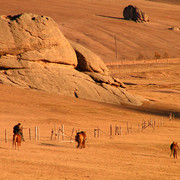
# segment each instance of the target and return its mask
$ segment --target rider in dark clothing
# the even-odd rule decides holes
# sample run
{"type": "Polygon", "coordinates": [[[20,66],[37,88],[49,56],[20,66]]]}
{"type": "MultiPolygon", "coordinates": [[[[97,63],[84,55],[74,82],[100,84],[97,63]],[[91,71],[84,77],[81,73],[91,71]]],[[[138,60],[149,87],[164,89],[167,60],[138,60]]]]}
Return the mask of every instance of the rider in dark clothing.
{"type": "Polygon", "coordinates": [[[19,123],[13,127],[13,131],[14,135],[16,134],[20,134],[22,138],[23,142],[24,140],[23,134],[22,130],[21,123],[19,123]]]}

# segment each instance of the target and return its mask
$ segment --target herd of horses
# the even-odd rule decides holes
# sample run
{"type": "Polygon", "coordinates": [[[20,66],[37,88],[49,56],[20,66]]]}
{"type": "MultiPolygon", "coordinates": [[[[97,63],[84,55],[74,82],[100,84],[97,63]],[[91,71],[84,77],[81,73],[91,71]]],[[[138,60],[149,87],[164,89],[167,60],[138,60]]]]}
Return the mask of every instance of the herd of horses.
{"type": "MultiPolygon", "coordinates": [[[[86,133],[83,131],[79,132],[78,131],[75,137],[75,141],[78,143],[77,148],[85,148],[86,137],[86,133]]],[[[13,146],[16,150],[16,146],[19,149],[21,146],[21,139],[22,139],[20,134],[14,134],[13,137],[13,146]]],[[[173,142],[170,146],[171,153],[170,156],[174,155],[172,156],[175,158],[177,158],[178,145],[177,142],[173,142]]]]}
{"type": "MultiPolygon", "coordinates": [[[[77,148],[85,148],[86,137],[86,133],[83,131],[79,132],[78,131],[75,137],[75,141],[78,143],[77,148]]],[[[16,149],[16,148],[20,149],[21,145],[21,141],[22,139],[21,135],[17,133],[18,134],[14,134],[13,137],[13,142],[12,146],[16,149]]]]}

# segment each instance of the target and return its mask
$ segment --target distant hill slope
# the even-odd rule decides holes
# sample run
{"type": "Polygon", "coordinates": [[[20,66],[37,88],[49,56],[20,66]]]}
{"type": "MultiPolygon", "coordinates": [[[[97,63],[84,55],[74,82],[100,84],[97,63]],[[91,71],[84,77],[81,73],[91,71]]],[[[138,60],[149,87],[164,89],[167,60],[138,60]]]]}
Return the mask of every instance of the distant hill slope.
{"type": "Polygon", "coordinates": [[[149,0],[147,1],[160,2],[170,4],[180,5],[180,1],[178,0],[149,0]]]}
{"type": "Polygon", "coordinates": [[[180,41],[180,31],[168,30],[172,27],[180,27],[179,18],[180,6],[163,3],[159,3],[150,1],[136,0],[137,1],[128,0],[118,0],[114,1],[104,0],[100,1],[76,0],[76,3],[72,0],[47,1],[41,0],[35,1],[31,0],[27,1],[9,0],[10,1],[1,0],[0,5],[1,7],[0,14],[16,14],[24,12],[31,12],[36,14],[40,14],[52,17],[58,24],[65,37],[82,45],[99,55],[104,61],[117,61],[139,59],[137,58],[152,59],[157,54],[161,57],[167,55],[172,58],[175,57],[180,57],[179,43],[180,41]],[[130,4],[136,6],[143,10],[149,17],[151,22],[147,23],[137,23],[123,19],[123,8],[130,4]],[[117,48],[115,48],[115,38],[116,40],[117,48]],[[117,50],[117,54],[115,53],[115,49],[117,50]]]}

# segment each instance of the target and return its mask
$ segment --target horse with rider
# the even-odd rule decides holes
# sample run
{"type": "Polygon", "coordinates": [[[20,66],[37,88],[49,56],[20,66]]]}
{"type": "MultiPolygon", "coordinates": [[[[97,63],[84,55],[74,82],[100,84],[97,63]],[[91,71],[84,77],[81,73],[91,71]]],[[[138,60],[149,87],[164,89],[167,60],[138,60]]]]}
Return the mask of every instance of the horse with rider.
{"type": "Polygon", "coordinates": [[[21,138],[24,142],[25,140],[24,141],[23,130],[23,126],[22,128],[21,123],[19,123],[13,127],[13,147],[14,145],[16,150],[16,144],[18,147],[18,149],[21,145],[21,138]]]}

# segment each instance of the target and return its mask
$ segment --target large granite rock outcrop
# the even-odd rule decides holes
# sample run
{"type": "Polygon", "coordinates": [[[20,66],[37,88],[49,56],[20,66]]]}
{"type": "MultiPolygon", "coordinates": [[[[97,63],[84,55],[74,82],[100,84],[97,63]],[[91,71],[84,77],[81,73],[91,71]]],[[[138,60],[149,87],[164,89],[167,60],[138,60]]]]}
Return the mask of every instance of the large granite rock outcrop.
{"type": "Polygon", "coordinates": [[[76,55],[72,47],[59,29],[58,25],[54,21],[54,20],[49,17],[36,15],[34,14],[30,14],[24,13],[26,14],[22,14],[14,16],[1,16],[0,21],[0,52],[1,56],[8,54],[13,56],[19,60],[36,61],[45,61],[53,63],[58,63],[71,65],[73,66],[77,66],[77,60],[76,55]]]}
{"type": "Polygon", "coordinates": [[[108,75],[109,73],[108,69],[100,58],[88,49],[76,43],[68,41],[63,35],[59,29],[58,25],[49,17],[30,14],[22,14],[14,16],[1,16],[0,21],[0,83],[24,88],[28,88],[45,91],[53,93],[91,100],[109,103],[118,104],[122,103],[136,105],[141,105],[145,99],[134,96],[125,90],[125,86],[118,78],[114,78],[108,75]]]}

